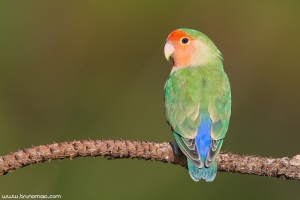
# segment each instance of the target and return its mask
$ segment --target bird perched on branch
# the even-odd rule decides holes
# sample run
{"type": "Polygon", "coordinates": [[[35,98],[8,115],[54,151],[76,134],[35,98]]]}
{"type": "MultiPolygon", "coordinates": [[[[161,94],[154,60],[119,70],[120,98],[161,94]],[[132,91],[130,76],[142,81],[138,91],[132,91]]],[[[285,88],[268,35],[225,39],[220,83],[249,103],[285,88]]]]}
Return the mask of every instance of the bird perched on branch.
{"type": "Polygon", "coordinates": [[[165,86],[165,108],[166,118],[172,130],[173,135],[175,138],[175,143],[186,156],[187,158],[189,174],[194,181],[198,181],[201,179],[208,181],[213,181],[217,172],[217,164],[216,157],[221,147],[228,128],[231,111],[231,96],[229,80],[223,68],[221,53],[214,44],[207,36],[200,32],[192,29],[181,28],[172,32],[168,37],[164,49],[164,53],[167,60],[171,61],[173,66],[165,86]]]}

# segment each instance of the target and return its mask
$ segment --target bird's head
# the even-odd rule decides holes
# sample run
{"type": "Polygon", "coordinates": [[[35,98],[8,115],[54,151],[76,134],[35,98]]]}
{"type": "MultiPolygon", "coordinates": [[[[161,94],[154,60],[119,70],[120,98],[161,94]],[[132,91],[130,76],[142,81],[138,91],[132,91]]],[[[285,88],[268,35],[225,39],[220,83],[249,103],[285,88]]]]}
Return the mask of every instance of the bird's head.
{"type": "Polygon", "coordinates": [[[222,57],[220,52],[211,40],[207,36],[200,32],[195,30],[183,28],[182,29],[178,29],[169,34],[167,41],[164,48],[164,52],[166,59],[172,62],[173,66],[173,71],[181,68],[198,66],[202,66],[209,63],[222,62],[222,57]]]}

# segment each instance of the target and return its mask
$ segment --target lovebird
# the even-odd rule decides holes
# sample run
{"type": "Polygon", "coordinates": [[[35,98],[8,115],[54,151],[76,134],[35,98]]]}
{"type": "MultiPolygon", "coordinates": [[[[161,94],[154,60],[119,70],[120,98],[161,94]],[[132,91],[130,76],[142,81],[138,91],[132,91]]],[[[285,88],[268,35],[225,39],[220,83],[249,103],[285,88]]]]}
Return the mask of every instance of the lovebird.
{"type": "Polygon", "coordinates": [[[204,179],[208,182],[213,181],[216,176],[217,170],[217,162],[216,157],[219,152],[228,129],[231,112],[231,95],[229,79],[223,68],[221,53],[215,45],[207,36],[200,32],[195,30],[184,28],[176,30],[169,34],[164,48],[164,52],[166,59],[172,62],[173,67],[165,85],[165,109],[166,119],[171,128],[175,141],[174,146],[180,149],[184,153],[187,158],[188,170],[191,177],[195,182],[204,179]]]}

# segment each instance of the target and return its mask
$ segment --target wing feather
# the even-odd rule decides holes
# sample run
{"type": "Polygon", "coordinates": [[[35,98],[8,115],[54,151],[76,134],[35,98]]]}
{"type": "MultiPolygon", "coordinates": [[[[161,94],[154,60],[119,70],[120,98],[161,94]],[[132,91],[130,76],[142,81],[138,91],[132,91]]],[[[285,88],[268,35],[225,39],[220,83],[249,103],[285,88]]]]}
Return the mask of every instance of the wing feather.
{"type": "Polygon", "coordinates": [[[195,144],[195,138],[193,139],[189,139],[189,140],[185,138],[181,136],[175,132],[173,132],[174,137],[177,143],[181,150],[192,163],[199,168],[201,168],[203,167],[203,163],[201,161],[199,153],[196,145],[195,144]],[[190,145],[185,145],[187,144],[184,142],[186,142],[190,145]],[[188,140],[188,142],[186,141],[188,140]]]}
{"type": "Polygon", "coordinates": [[[211,122],[212,120],[211,127],[211,136],[212,140],[209,152],[208,152],[205,163],[205,166],[209,167],[212,163],[213,163],[214,159],[219,152],[221,148],[223,141],[224,138],[228,129],[230,115],[231,113],[231,98],[230,87],[229,82],[227,76],[225,76],[225,81],[223,82],[222,89],[222,93],[221,93],[214,99],[210,102],[209,103],[208,109],[210,114],[211,122]]]}

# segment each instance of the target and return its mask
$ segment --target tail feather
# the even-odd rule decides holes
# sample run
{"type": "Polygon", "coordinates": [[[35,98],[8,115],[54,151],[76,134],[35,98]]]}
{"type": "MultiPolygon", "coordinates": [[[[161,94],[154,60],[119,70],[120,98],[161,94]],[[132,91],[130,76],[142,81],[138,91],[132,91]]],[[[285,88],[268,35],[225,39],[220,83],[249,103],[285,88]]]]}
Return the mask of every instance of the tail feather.
{"type": "Polygon", "coordinates": [[[208,182],[209,182],[213,181],[216,176],[217,170],[217,163],[215,158],[214,160],[210,167],[197,168],[189,159],[187,159],[188,163],[188,167],[189,173],[191,177],[194,181],[198,181],[202,179],[204,179],[208,182]]]}

